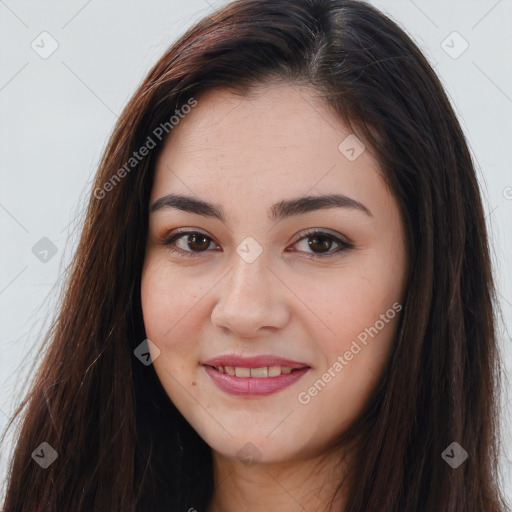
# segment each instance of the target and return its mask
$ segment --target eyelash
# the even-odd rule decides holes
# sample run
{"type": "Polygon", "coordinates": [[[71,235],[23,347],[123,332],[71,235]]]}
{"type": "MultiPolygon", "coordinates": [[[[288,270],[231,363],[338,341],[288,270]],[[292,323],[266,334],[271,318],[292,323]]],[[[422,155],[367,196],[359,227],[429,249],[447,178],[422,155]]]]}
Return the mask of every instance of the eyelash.
{"type": "MultiPolygon", "coordinates": [[[[311,230],[300,233],[301,237],[296,240],[293,245],[294,245],[304,239],[317,237],[321,237],[335,242],[340,245],[333,251],[324,254],[318,253],[307,253],[309,258],[318,260],[328,258],[343,252],[355,248],[352,244],[345,241],[327,232],[316,230],[311,230]]],[[[162,244],[167,247],[170,252],[185,256],[194,258],[199,256],[202,252],[208,252],[208,250],[202,251],[186,251],[172,246],[173,243],[180,238],[186,235],[197,234],[201,235],[213,242],[211,238],[199,231],[178,231],[171,234],[162,241],[162,244]]]]}

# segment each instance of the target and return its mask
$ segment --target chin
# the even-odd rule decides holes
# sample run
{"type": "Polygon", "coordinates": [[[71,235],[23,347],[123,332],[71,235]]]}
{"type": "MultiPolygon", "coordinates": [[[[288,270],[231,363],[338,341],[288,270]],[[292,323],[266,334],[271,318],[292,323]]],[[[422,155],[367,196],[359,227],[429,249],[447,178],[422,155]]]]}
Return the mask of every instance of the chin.
{"type": "Polygon", "coordinates": [[[216,454],[222,457],[239,460],[241,462],[249,466],[257,463],[264,464],[271,464],[282,463],[299,460],[307,455],[308,450],[307,439],[303,439],[299,432],[295,435],[291,433],[282,431],[280,434],[274,432],[269,435],[269,430],[265,428],[265,432],[260,432],[256,429],[250,432],[246,431],[239,434],[232,432],[232,437],[226,434],[221,437],[215,436],[202,435],[203,438],[216,454]]]}

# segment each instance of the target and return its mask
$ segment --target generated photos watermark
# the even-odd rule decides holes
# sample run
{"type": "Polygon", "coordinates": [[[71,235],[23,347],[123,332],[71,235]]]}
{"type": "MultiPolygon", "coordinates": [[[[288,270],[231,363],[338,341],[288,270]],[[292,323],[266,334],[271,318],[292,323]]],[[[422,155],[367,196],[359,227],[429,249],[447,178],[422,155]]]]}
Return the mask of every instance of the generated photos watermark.
{"type": "Polygon", "coordinates": [[[297,398],[300,404],[305,405],[309,404],[312,398],[318,395],[319,392],[348,365],[355,355],[359,354],[368,343],[368,337],[374,338],[396,314],[402,310],[402,305],[396,302],[386,312],[380,315],[380,319],[375,322],[373,326],[366,328],[357,335],[357,340],[353,340],[349,349],[342,355],[338,355],[336,360],[308,390],[299,392],[297,398]]]}
{"type": "Polygon", "coordinates": [[[173,128],[179,124],[180,120],[184,118],[198,103],[192,96],[181,108],[175,110],[175,114],[170,117],[169,121],[163,122],[153,130],[151,135],[148,135],[145,142],[137,151],[133,151],[132,155],[122,167],[117,170],[109,180],[104,183],[102,187],[95,188],[93,194],[96,199],[101,200],[106,197],[107,193],[113,190],[118,183],[146,157],[150,154],[151,150],[155,148],[173,128]]]}

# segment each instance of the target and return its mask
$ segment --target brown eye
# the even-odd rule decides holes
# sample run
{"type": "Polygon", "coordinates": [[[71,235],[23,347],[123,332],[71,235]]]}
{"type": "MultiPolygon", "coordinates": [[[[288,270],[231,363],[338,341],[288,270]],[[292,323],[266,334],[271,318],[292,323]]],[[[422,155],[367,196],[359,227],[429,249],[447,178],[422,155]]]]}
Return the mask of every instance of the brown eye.
{"type": "Polygon", "coordinates": [[[302,232],[302,237],[294,245],[299,246],[301,242],[308,240],[304,251],[299,251],[307,253],[310,258],[315,259],[327,258],[354,248],[353,244],[327,232],[319,231],[302,232]],[[333,250],[333,242],[335,245],[333,250]]]}
{"type": "Polygon", "coordinates": [[[314,251],[324,252],[328,252],[332,245],[333,239],[329,237],[323,236],[316,236],[312,237],[309,237],[308,246],[314,251]]]}
{"type": "Polygon", "coordinates": [[[194,250],[202,251],[207,250],[209,246],[211,241],[209,238],[204,235],[193,233],[195,234],[189,234],[187,241],[188,247],[194,250]]]}
{"type": "Polygon", "coordinates": [[[162,243],[172,252],[187,256],[194,257],[196,253],[205,252],[213,242],[211,238],[200,232],[194,231],[190,231],[186,232],[182,232],[176,233],[165,239],[162,243]]]}

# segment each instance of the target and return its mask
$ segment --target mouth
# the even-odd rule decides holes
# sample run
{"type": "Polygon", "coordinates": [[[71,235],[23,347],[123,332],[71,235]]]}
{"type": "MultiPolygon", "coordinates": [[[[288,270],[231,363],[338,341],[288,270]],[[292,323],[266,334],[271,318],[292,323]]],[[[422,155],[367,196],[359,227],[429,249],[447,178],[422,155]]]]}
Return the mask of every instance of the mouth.
{"type": "Polygon", "coordinates": [[[302,370],[310,367],[297,368],[293,368],[286,366],[265,366],[253,368],[246,367],[222,366],[223,365],[215,366],[206,365],[221,373],[241,378],[263,378],[276,377],[298,371],[302,370]]]}
{"type": "Polygon", "coordinates": [[[266,396],[277,392],[295,383],[312,368],[306,364],[274,357],[264,356],[253,358],[242,358],[235,356],[224,356],[206,362],[202,364],[205,371],[216,386],[223,391],[232,395],[243,396],[266,396]]]}

